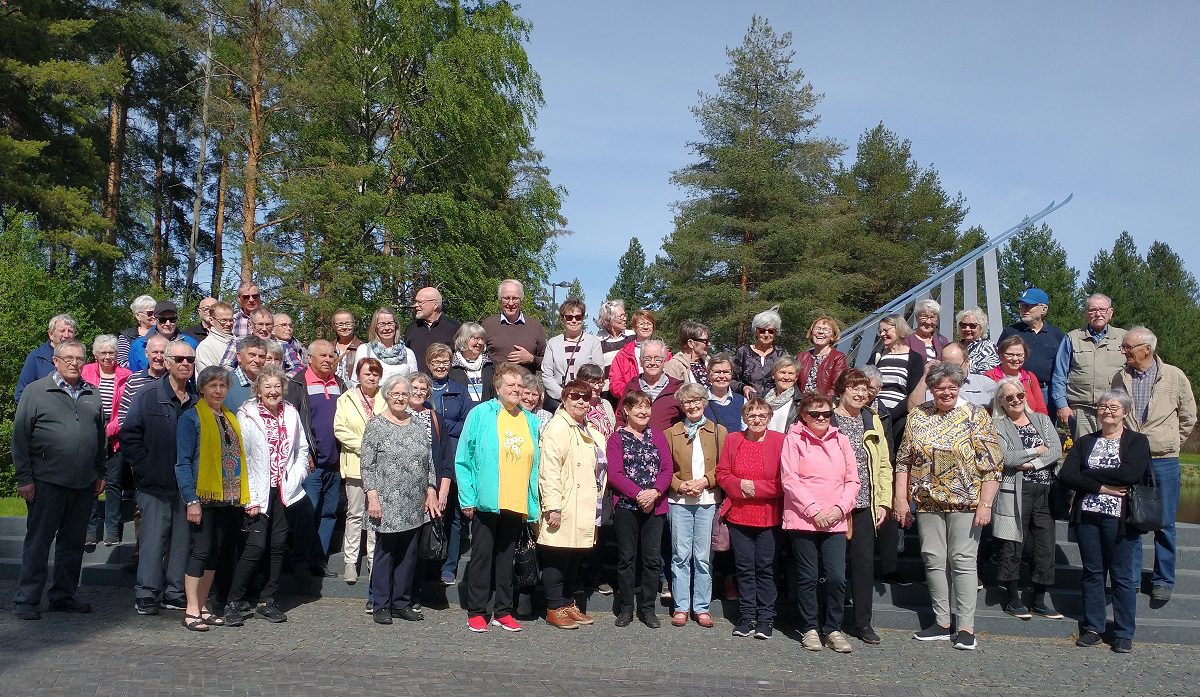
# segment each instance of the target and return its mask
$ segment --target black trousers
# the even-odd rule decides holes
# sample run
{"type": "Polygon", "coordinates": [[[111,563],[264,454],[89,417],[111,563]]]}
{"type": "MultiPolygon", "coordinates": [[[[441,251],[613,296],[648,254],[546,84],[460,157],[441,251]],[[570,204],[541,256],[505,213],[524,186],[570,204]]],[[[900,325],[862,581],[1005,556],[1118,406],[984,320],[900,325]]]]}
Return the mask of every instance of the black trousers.
{"type": "Polygon", "coordinates": [[[734,568],[736,575],[741,620],[752,625],[773,624],[776,612],[777,591],[774,566],[779,537],[779,529],[774,527],[764,528],[744,526],[729,522],[728,527],[734,568]]]}
{"type": "Polygon", "coordinates": [[[242,600],[264,557],[269,554],[269,563],[266,580],[259,595],[260,601],[272,600],[277,592],[283,564],[288,550],[287,541],[290,527],[287,518],[285,505],[277,486],[270,490],[270,515],[260,514],[254,517],[243,515],[243,549],[234,569],[227,602],[238,602],[242,600]]]}
{"type": "MultiPolygon", "coordinates": [[[[852,513],[853,536],[847,543],[850,593],[853,603],[854,627],[859,628],[871,627],[872,622],[872,611],[874,587],[874,554],[876,546],[876,532],[874,526],[874,514],[870,507],[854,509],[852,513]]],[[[894,555],[895,547],[893,543],[892,548],[894,555]]]]}
{"type": "Polygon", "coordinates": [[[1022,482],[1021,505],[1021,526],[1024,538],[1022,542],[997,539],[997,581],[1006,582],[1019,580],[1021,562],[1024,555],[1030,553],[1031,582],[1051,587],[1055,579],[1055,523],[1050,513],[1049,503],[1050,485],[1022,482]]]}
{"type": "Polygon", "coordinates": [[[591,548],[564,548],[539,545],[538,549],[541,566],[541,577],[547,609],[556,609],[570,606],[575,603],[574,595],[578,588],[579,569],[586,558],[591,552],[591,548]]]}
{"type": "Polygon", "coordinates": [[[801,622],[801,632],[819,628],[826,634],[835,630],[840,631],[844,614],[844,603],[846,579],[846,535],[841,532],[789,531],[791,546],[796,573],[797,601],[801,622]],[[819,599],[817,594],[820,571],[826,579],[825,592],[825,621],[819,625],[819,599]],[[818,555],[820,559],[820,569],[818,569],[818,555]]]}
{"type": "MultiPolygon", "coordinates": [[[[238,506],[226,505],[202,506],[201,519],[200,524],[189,524],[191,535],[191,552],[186,571],[187,576],[200,577],[207,571],[229,572],[231,569],[219,569],[219,562],[229,563],[234,558],[224,552],[232,546],[239,535],[244,509],[238,506]]],[[[228,574],[218,573],[218,577],[228,574]]]]}
{"type": "Polygon", "coordinates": [[[879,557],[879,570],[881,575],[888,576],[895,574],[898,568],[898,545],[900,537],[903,532],[896,521],[889,515],[875,532],[875,543],[879,557]]]}
{"type": "Polygon", "coordinates": [[[495,601],[493,607],[494,616],[501,617],[512,614],[514,597],[513,584],[513,565],[515,547],[525,524],[525,515],[512,512],[489,513],[476,510],[471,521],[471,552],[467,567],[467,608],[469,617],[486,615],[494,575],[495,601]]]}
{"type": "Polygon", "coordinates": [[[638,612],[644,614],[654,614],[660,583],[662,541],[666,514],[656,514],[616,507],[614,511],[614,528],[618,550],[618,600],[617,607],[619,612],[635,610],[635,576],[640,572],[640,598],[636,604],[638,612]],[[635,568],[635,559],[641,562],[635,568]]]}
{"type": "Polygon", "coordinates": [[[422,526],[413,529],[395,533],[376,533],[376,544],[371,568],[370,587],[370,599],[373,607],[399,610],[414,605],[413,587],[416,582],[417,550],[422,526]]]}
{"type": "Polygon", "coordinates": [[[15,605],[36,607],[40,604],[49,572],[48,567],[50,547],[54,545],[54,578],[47,597],[52,604],[73,598],[79,583],[87,525],[92,513],[95,494],[95,486],[75,489],[35,480],[35,493],[33,502],[27,503],[27,521],[15,605]]]}

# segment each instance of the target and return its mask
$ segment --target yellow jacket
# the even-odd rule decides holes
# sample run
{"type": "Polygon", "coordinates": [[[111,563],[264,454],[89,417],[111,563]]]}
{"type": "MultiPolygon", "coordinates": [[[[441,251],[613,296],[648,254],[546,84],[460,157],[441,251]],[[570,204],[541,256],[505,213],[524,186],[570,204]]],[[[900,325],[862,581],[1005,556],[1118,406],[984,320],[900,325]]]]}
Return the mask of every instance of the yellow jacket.
{"type": "MultiPolygon", "coordinates": [[[[337,400],[333,429],[335,436],[341,445],[341,452],[339,460],[340,472],[342,478],[361,479],[360,464],[360,450],[363,433],[369,418],[363,406],[361,393],[357,387],[343,393],[337,400]]],[[[376,415],[382,413],[388,408],[380,390],[375,395],[373,408],[376,415]]]]}
{"type": "Polygon", "coordinates": [[[604,438],[591,424],[581,427],[563,409],[559,409],[547,424],[541,436],[541,452],[538,473],[538,481],[541,509],[538,544],[558,548],[587,549],[595,545],[596,535],[597,503],[604,487],[606,468],[601,468],[599,479],[597,475],[597,448],[604,452],[604,438]],[[559,527],[551,529],[548,523],[549,512],[556,510],[562,515],[559,527]]]}

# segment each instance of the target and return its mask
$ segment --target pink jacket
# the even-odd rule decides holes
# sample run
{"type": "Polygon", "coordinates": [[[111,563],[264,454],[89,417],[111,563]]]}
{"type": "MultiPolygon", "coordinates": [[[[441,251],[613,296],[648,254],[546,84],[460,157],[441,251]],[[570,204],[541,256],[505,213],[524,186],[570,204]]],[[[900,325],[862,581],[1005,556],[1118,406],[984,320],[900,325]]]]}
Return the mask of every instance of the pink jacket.
{"type": "MultiPolygon", "coordinates": [[[[133,372],[118,364],[115,369],[112,404],[106,427],[106,432],[109,439],[110,449],[114,451],[118,449],[119,443],[116,438],[120,425],[117,420],[117,409],[127,381],[133,372]]],[[[99,386],[100,378],[100,372],[98,362],[85,364],[81,370],[81,376],[84,381],[95,386],[99,386]]]]}
{"type": "MultiPolygon", "coordinates": [[[[630,382],[641,374],[641,368],[637,360],[636,343],[631,341],[622,348],[613,359],[609,372],[610,391],[619,401],[624,395],[630,382]]],[[[671,352],[667,349],[664,363],[672,357],[671,352]]]]}
{"type": "Polygon", "coordinates": [[[788,428],[783,446],[780,471],[783,494],[783,530],[827,532],[846,532],[847,518],[852,511],[860,486],[856,457],[847,437],[831,425],[824,437],[818,437],[802,422],[798,421],[788,428]],[[815,515],[835,505],[839,506],[846,515],[836,524],[828,528],[819,528],[812,522],[815,515]]]}

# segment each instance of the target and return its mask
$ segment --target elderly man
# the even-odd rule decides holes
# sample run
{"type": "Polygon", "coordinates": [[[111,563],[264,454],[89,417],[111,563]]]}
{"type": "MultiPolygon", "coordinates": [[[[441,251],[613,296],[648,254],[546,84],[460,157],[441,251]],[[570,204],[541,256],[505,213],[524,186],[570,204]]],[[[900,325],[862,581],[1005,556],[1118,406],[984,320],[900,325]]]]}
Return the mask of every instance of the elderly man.
{"type": "Polygon", "coordinates": [[[190,346],[183,342],[173,342],[167,346],[167,378],[149,383],[146,389],[140,390],[119,430],[123,456],[132,469],[137,490],[136,497],[142,520],[139,555],[135,586],[135,609],[139,615],[157,615],[160,601],[163,607],[178,610],[186,609],[184,577],[189,554],[190,532],[175,475],[176,453],[176,427],[180,416],[198,402],[198,394],[193,384],[195,356],[190,346]]]}
{"type": "Polygon", "coordinates": [[[127,381],[117,409],[117,429],[122,425],[130,410],[137,395],[148,386],[167,374],[166,351],[169,341],[161,335],[154,335],[147,340],[145,348],[148,363],[145,369],[131,375],[127,381]]]}
{"type": "MultiPolygon", "coordinates": [[[[665,343],[656,339],[648,339],[642,346],[640,358],[641,374],[629,382],[623,394],[631,390],[640,390],[649,394],[652,401],[650,423],[650,427],[661,434],[665,432],[669,427],[682,420],[683,414],[675,398],[675,394],[683,383],[663,372],[667,350],[665,343]]],[[[619,409],[616,415],[618,428],[625,426],[625,416],[619,409]]]]}
{"type": "Polygon", "coordinates": [[[304,348],[298,340],[294,338],[294,327],[292,318],[284,313],[278,313],[273,316],[273,338],[281,347],[283,354],[283,368],[288,377],[294,377],[304,370],[306,364],[304,348]]]}
{"type": "Polygon", "coordinates": [[[1126,331],[1110,325],[1113,314],[1112,300],[1107,296],[1097,293],[1088,297],[1085,304],[1085,326],[1068,332],[1057,353],[1054,372],[1050,388],[1051,406],[1056,409],[1059,424],[1071,427],[1074,438],[1099,430],[1100,426],[1095,406],[1098,399],[1110,386],[1113,375],[1124,367],[1126,361],[1120,347],[1126,331]]]}
{"type": "Polygon", "coordinates": [[[39,608],[49,572],[47,566],[51,544],[55,546],[54,577],[48,596],[50,609],[65,612],[88,613],[92,607],[74,598],[80,577],[86,530],[95,496],[103,491],[106,459],[106,420],[98,389],[82,381],[81,371],[87,357],[83,344],[73,340],[62,340],[55,346],[52,359],[55,369],[46,377],[30,382],[23,393],[14,418],[11,447],[19,495],[27,501],[28,515],[17,591],[14,600],[14,616],[24,620],[41,619],[39,608]]]}
{"type": "Polygon", "coordinates": [[[1019,308],[1021,319],[1012,325],[1006,327],[997,341],[997,345],[1010,335],[1020,335],[1028,348],[1028,354],[1023,367],[1033,373],[1038,379],[1041,388],[1044,403],[1049,403],[1049,387],[1053,378],[1055,360],[1060,346],[1065,337],[1062,330],[1044,321],[1048,310],[1049,296],[1040,288],[1029,288],[1019,297],[1019,308]]]}
{"type": "Polygon", "coordinates": [[[199,345],[207,336],[212,327],[211,313],[212,307],[219,301],[215,298],[210,296],[201,300],[197,308],[197,315],[200,321],[199,323],[183,330],[184,334],[191,336],[199,345]]]}
{"type": "Polygon", "coordinates": [[[294,535],[293,560],[294,573],[303,580],[314,573],[327,577],[337,576],[327,566],[340,500],[340,445],[332,430],[338,397],[347,389],[346,383],[334,373],[337,362],[336,352],[332,341],[316,340],[309,347],[310,365],[300,374],[290,379],[287,385],[286,399],[297,408],[310,448],[310,472],[303,484],[307,497],[288,508],[294,535]]]}
{"type": "Polygon", "coordinates": [[[257,284],[252,281],[243,281],[239,287],[237,293],[239,308],[234,314],[234,322],[233,333],[236,339],[252,334],[252,314],[261,307],[261,292],[257,284]]]}
{"type": "Polygon", "coordinates": [[[266,363],[268,355],[268,342],[260,337],[252,334],[241,338],[236,343],[238,348],[237,365],[232,372],[230,386],[224,404],[229,410],[236,413],[243,403],[253,396],[252,384],[266,363]]]}
{"type": "Polygon", "coordinates": [[[28,354],[17,382],[14,394],[14,400],[19,403],[22,393],[26,386],[34,381],[48,376],[54,371],[53,354],[55,348],[59,343],[75,339],[78,328],[75,320],[66,314],[59,314],[50,319],[48,326],[48,340],[28,354]]]}
{"type": "Polygon", "coordinates": [[[172,301],[159,301],[155,307],[156,326],[152,328],[144,335],[134,340],[131,344],[129,354],[129,368],[136,373],[147,367],[146,343],[151,336],[160,335],[170,341],[183,341],[189,344],[194,351],[199,343],[192,337],[182,333],[178,327],[178,308],[172,301]]]}
{"type": "Polygon", "coordinates": [[[498,365],[504,362],[514,362],[535,373],[539,370],[545,351],[547,340],[545,329],[536,319],[526,318],[521,309],[524,293],[522,284],[513,278],[501,282],[497,290],[502,313],[485,318],[482,324],[486,333],[486,348],[492,363],[498,365]]]}
{"type": "MultiPolygon", "coordinates": [[[[1164,362],[1156,355],[1157,337],[1146,327],[1133,327],[1124,334],[1120,347],[1126,358],[1126,366],[1112,377],[1111,387],[1124,389],[1132,397],[1133,411],[1126,416],[1126,426],[1146,435],[1150,443],[1152,469],[1162,501],[1166,525],[1154,533],[1155,553],[1154,569],[1151,578],[1151,599],[1160,602],[1169,601],[1175,583],[1176,569],[1176,528],[1175,523],[1181,484],[1179,453],[1181,444],[1188,438],[1197,420],[1197,408],[1190,381],[1180,369],[1164,362]]],[[[1142,556],[1139,544],[1135,562],[1140,573],[1142,556]]]]}
{"type": "Polygon", "coordinates": [[[228,303],[218,301],[210,309],[211,326],[205,339],[201,341],[195,352],[196,358],[195,374],[199,374],[204,368],[215,365],[231,369],[236,366],[237,359],[235,337],[233,336],[234,310],[228,303]]]}
{"type": "MultiPolygon", "coordinates": [[[[990,409],[997,389],[997,382],[988,377],[971,372],[971,362],[966,350],[959,343],[949,343],[942,348],[940,361],[927,361],[924,375],[928,375],[931,369],[940,363],[955,364],[962,368],[968,378],[959,389],[959,401],[990,409]]],[[[925,402],[932,401],[933,395],[929,390],[917,388],[908,398],[909,410],[915,409],[925,402]]]]}
{"type": "Polygon", "coordinates": [[[417,292],[414,299],[415,311],[415,318],[405,329],[404,342],[415,354],[419,372],[429,372],[425,362],[425,353],[432,344],[437,343],[453,346],[455,334],[460,326],[459,322],[443,314],[443,297],[439,290],[433,287],[424,287],[417,292]]]}

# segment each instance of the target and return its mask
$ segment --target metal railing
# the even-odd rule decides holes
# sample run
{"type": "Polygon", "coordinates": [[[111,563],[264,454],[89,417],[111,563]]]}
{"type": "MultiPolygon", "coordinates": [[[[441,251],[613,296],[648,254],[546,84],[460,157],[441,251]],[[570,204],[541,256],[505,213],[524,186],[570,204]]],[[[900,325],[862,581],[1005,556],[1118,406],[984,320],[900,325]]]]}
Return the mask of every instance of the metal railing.
{"type": "Polygon", "coordinates": [[[837,348],[847,355],[847,365],[858,367],[866,364],[876,350],[879,321],[890,314],[900,314],[911,319],[915,302],[932,297],[941,305],[939,332],[952,339],[955,334],[954,317],[956,313],[956,285],[961,280],[962,308],[981,306],[989,317],[987,339],[994,339],[1003,330],[997,252],[1000,247],[1015,236],[1071,201],[1073,194],[1069,194],[1061,203],[1052,202],[1041,211],[1025,217],[1021,222],[986,242],[889,303],[879,308],[842,333],[837,348]],[[981,305],[978,298],[979,265],[982,260],[985,304],[981,305]]]}

